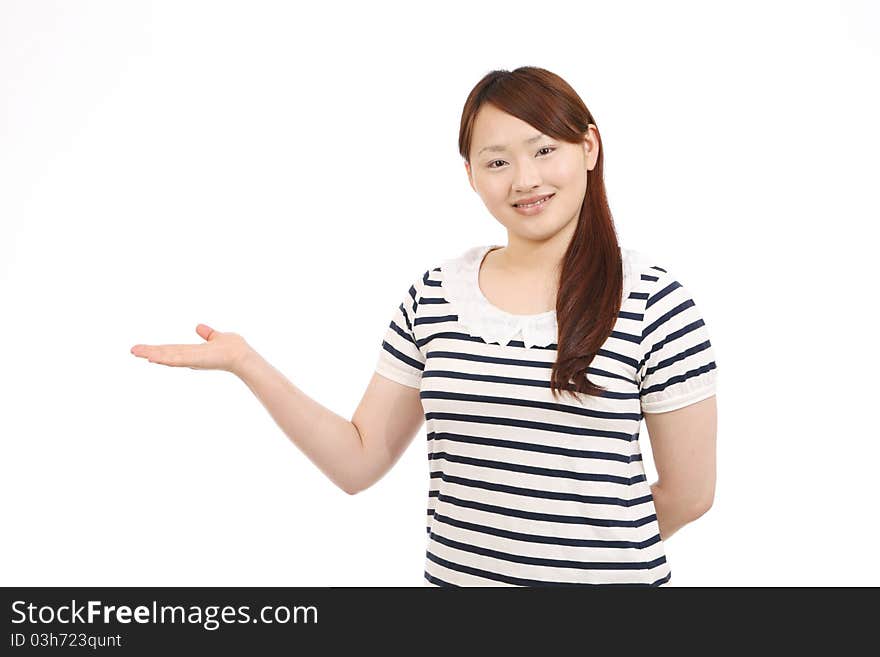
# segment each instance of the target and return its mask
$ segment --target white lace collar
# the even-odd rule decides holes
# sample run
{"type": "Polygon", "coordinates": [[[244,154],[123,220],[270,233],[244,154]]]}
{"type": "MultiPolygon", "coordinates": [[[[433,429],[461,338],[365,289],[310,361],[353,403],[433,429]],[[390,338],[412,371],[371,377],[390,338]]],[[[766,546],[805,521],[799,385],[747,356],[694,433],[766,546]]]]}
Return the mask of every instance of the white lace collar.
{"type": "MultiPolygon", "coordinates": [[[[488,251],[502,245],[483,245],[470,248],[458,257],[445,260],[441,265],[442,287],[445,299],[452,305],[461,325],[465,327],[471,335],[480,337],[488,343],[506,345],[515,338],[520,338],[526,347],[545,347],[555,343],[559,337],[555,310],[533,315],[511,314],[496,307],[485,298],[478,284],[479,266],[488,251]]],[[[648,259],[639,252],[621,248],[623,267],[623,300],[627,298],[638,278],[639,265],[647,265],[648,259]]]]}

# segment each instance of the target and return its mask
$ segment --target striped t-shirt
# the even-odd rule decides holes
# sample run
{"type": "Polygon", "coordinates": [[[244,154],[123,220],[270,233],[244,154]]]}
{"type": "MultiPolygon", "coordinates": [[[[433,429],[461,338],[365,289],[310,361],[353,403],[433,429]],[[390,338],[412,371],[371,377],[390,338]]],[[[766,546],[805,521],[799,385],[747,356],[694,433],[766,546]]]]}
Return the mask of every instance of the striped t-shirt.
{"type": "Polygon", "coordinates": [[[533,315],[512,315],[490,304],[479,289],[478,272],[485,254],[500,245],[477,246],[427,271],[409,287],[384,336],[375,372],[400,383],[419,389],[426,420],[429,479],[424,585],[462,586],[662,585],[671,577],[638,439],[643,414],[677,409],[715,395],[717,369],[706,326],[688,291],[674,276],[645,254],[621,248],[624,272],[623,302],[614,329],[588,368],[589,379],[607,389],[599,396],[565,393],[555,400],[548,385],[557,347],[555,311],[533,315]]]}

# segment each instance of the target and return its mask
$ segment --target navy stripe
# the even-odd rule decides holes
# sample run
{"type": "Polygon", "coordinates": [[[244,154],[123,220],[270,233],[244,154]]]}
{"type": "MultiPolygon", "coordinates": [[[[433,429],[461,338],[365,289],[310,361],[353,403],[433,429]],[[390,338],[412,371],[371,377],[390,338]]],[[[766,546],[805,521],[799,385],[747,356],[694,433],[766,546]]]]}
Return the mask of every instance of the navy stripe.
{"type": "Polygon", "coordinates": [[[606,411],[554,402],[548,402],[523,398],[504,397],[447,391],[422,390],[419,397],[423,400],[432,399],[439,399],[490,404],[497,404],[505,406],[533,408],[537,408],[587,417],[591,417],[603,419],[616,419],[637,421],[641,419],[637,413],[606,411]]]}
{"type": "Polygon", "coordinates": [[[672,281],[665,287],[649,299],[646,304],[646,309],[651,307],[658,302],[676,290],[682,287],[678,281],[672,281]]]}
{"type": "MultiPolygon", "coordinates": [[[[674,317],[688,309],[695,306],[693,300],[688,299],[671,310],[668,311],[662,316],[644,328],[642,335],[642,341],[661,326],[674,317]]],[[[703,320],[699,320],[701,326],[703,320]]]]}
{"type": "MultiPolygon", "coordinates": [[[[528,534],[469,522],[438,513],[432,513],[433,523],[440,523],[476,532],[524,542],[575,547],[613,548],[626,549],[644,549],[660,541],[661,537],[657,534],[643,541],[636,541],[574,538],[528,534]]],[[[428,533],[431,527],[427,527],[428,533]]]]}
{"type": "Polygon", "coordinates": [[[639,527],[656,520],[656,515],[652,514],[635,520],[623,519],[597,518],[587,517],[580,515],[575,516],[535,512],[499,506],[448,495],[441,492],[437,499],[441,502],[501,515],[564,524],[580,524],[605,527],[639,527]]]}
{"type": "Polygon", "coordinates": [[[628,441],[632,441],[632,434],[618,431],[612,431],[576,426],[570,426],[515,418],[501,417],[488,417],[463,413],[441,412],[425,412],[425,420],[452,420],[499,426],[513,426],[530,429],[575,435],[607,438],[628,441]]]}
{"type": "Polygon", "coordinates": [[[684,350],[659,362],[658,364],[647,369],[645,376],[649,376],[658,371],[671,366],[696,354],[702,352],[709,350],[712,346],[708,340],[684,350]]]}
{"type": "MultiPolygon", "coordinates": [[[[471,342],[475,342],[487,345],[496,343],[489,343],[477,336],[472,336],[466,333],[450,331],[446,332],[436,333],[417,341],[418,346],[423,346],[435,339],[454,339],[471,342]]],[[[505,346],[518,347],[522,347],[523,349],[535,349],[557,351],[557,343],[552,343],[545,346],[534,346],[526,348],[524,342],[520,340],[513,340],[505,346]]]]}
{"type": "Polygon", "coordinates": [[[453,315],[443,315],[445,316],[431,317],[424,317],[415,319],[414,325],[430,324],[457,321],[457,316],[453,315]]]}
{"type": "Polygon", "coordinates": [[[444,460],[449,462],[537,475],[570,479],[582,481],[592,481],[614,483],[627,486],[647,480],[645,475],[623,476],[604,473],[589,473],[527,465],[453,454],[440,451],[428,454],[429,461],[444,460]]]}
{"type": "Polygon", "coordinates": [[[415,342],[415,340],[411,333],[408,332],[401,328],[396,322],[392,320],[389,327],[393,330],[404,339],[411,343],[414,347],[418,348],[415,342]]]}
{"type": "Polygon", "coordinates": [[[404,354],[396,349],[386,341],[383,340],[382,347],[399,360],[408,365],[419,370],[424,370],[424,364],[404,354]]]}
{"type": "Polygon", "coordinates": [[[408,331],[413,334],[413,328],[405,307],[403,303],[400,304],[399,309],[406,323],[408,331]]]}
{"type": "Polygon", "coordinates": [[[444,581],[432,575],[426,570],[424,572],[424,576],[426,580],[438,586],[453,587],[457,587],[457,586],[444,581]]]}
{"type": "Polygon", "coordinates": [[[454,540],[432,531],[430,535],[433,540],[448,547],[493,558],[524,564],[557,568],[569,568],[581,570],[650,570],[666,562],[665,556],[661,556],[651,561],[627,561],[615,562],[593,561],[580,561],[568,559],[543,558],[511,553],[469,544],[454,540]]]}
{"type": "Polygon", "coordinates": [[[519,359],[502,357],[498,357],[454,351],[443,351],[438,350],[427,352],[426,357],[435,358],[448,358],[467,361],[499,364],[546,369],[552,368],[553,363],[548,361],[540,360],[519,359]]]}
{"type": "Polygon", "coordinates": [[[496,438],[491,438],[480,436],[475,436],[446,432],[430,432],[427,441],[447,440],[458,443],[485,445],[495,447],[529,451],[537,453],[553,454],[575,458],[601,459],[618,461],[624,463],[631,463],[631,456],[627,454],[559,447],[550,445],[543,445],[496,438]]]}
{"type": "MultiPolygon", "coordinates": [[[[489,375],[482,375],[470,373],[447,370],[435,370],[424,372],[424,377],[434,377],[469,380],[476,381],[483,381],[496,383],[520,385],[541,388],[550,388],[550,384],[549,380],[545,381],[532,379],[526,379],[489,375]]],[[[638,397],[637,393],[625,393],[610,391],[602,391],[598,396],[603,398],[614,399],[633,399],[638,397]]]]}
{"type": "MultiPolygon", "coordinates": [[[[515,366],[534,367],[551,370],[555,360],[555,355],[551,361],[543,360],[534,360],[515,358],[496,357],[485,355],[454,351],[435,350],[427,352],[426,357],[443,358],[450,358],[480,362],[507,364],[515,366]]],[[[629,365],[634,369],[638,368],[639,363],[636,359],[607,349],[600,348],[596,354],[596,358],[606,358],[629,365]]],[[[641,338],[633,335],[618,333],[618,337],[636,344],[641,343],[641,338]]],[[[436,335],[417,341],[417,346],[427,346],[436,335]]],[[[615,375],[615,377],[630,381],[631,379],[615,375]]],[[[426,321],[421,322],[417,320],[414,324],[425,323],[431,323],[426,321]]],[[[596,364],[595,358],[592,364],[596,364]]],[[[602,371],[596,371],[597,375],[602,371]]]]}
{"type": "Polygon", "coordinates": [[[671,574],[671,570],[665,577],[650,584],[634,583],[617,583],[589,584],[574,582],[557,582],[527,579],[499,574],[484,570],[456,564],[427,551],[426,557],[432,561],[450,569],[496,581],[500,581],[511,585],[532,587],[541,586],[603,586],[626,587],[637,587],[656,586],[668,580],[671,574]]]}
{"type": "MultiPolygon", "coordinates": [[[[446,358],[465,361],[504,364],[513,366],[532,367],[550,371],[555,366],[553,362],[538,360],[528,360],[496,357],[453,351],[435,351],[426,352],[425,358],[446,358]]],[[[611,351],[600,349],[593,361],[594,364],[604,358],[623,363],[631,367],[635,372],[640,365],[634,358],[623,356],[611,351]]],[[[588,373],[629,382],[636,386],[636,381],[631,377],[618,374],[591,366],[586,369],[588,373]]]]}
{"type": "Polygon", "coordinates": [[[714,360],[712,362],[693,370],[691,370],[681,375],[674,376],[664,382],[645,388],[641,391],[641,396],[661,391],[672,385],[684,382],[690,379],[707,373],[717,368],[714,360]]]}
{"type": "MultiPolygon", "coordinates": [[[[633,343],[640,343],[642,338],[639,336],[634,335],[620,331],[613,331],[609,334],[609,338],[621,339],[622,340],[633,343]]],[[[637,315],[633,313],[633,315],[641,321],[642,317],[642,313],[637,315]]]]}
{"type": "Polygon", "coordinates": [[[527,488],[498,483],[493,483],[445,474],[441,471],[431,474],[431,479],[439,479],[444,482],[474,488],[489,490],[538,499],[545,499],[593,504],[602,504],[629,508],[652,501],[653,497],[649,495],[631,500],[621,498],[580,494],[527,488]]]}

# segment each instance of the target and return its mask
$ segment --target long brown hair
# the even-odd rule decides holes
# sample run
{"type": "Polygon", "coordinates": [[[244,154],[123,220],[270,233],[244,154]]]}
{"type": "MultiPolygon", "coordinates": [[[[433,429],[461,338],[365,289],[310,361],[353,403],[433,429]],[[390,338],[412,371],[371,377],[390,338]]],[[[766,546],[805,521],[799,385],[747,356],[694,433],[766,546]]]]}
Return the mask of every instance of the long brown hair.
{"type": "MultiPolygon", "coordinates": [[[[611,334],[622,303],[623,279],[620,247],[607,199],[603,176],[603,149],[600,136],[598,159],[593,169],[588,172],[586,193],[579,215],[576,229],[563,259],[556,305],[558,332],[557,357],[552,369],[550,387],[555,397],[563,390],[600,396],[605,389],[587,380],[587,369],[602,345],[611,334]]],[[[512,71],[494,70],[483,77],[469,94],[462,112],[459,140],[460,154],[468,163],[475,117],[482,104],[488,103],[526,122],[549,136],[566,142],[582,144],[590,124],[597,125],[585,103],[566,81],[552,72],[537,67],[525,66],[512,71]]]]}

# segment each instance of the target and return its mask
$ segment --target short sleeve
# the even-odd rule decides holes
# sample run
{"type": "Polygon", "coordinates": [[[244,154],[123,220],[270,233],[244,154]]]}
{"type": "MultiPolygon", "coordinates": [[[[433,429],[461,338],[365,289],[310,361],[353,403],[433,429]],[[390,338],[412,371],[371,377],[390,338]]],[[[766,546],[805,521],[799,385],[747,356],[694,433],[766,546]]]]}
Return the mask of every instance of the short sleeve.
{"type": "Polygon", "coordinates": [[[646,302],[641,340],[640,387],[641,410],[646,413],[656,413],[676,410],[713,396],[717,386],[717,369],[714,352],[705,323],[697,306],[686,288],[668,273],[656,268],[649,271],[659,276],[646,302]]]}
{"type": "Polygon", "coordinates": [[[402,301],[394,312],[383,339],[375,371],[385,377],[407,386],[420,388],[422,373],[424,368],[425,358],[417,343],[414,328],[419,299],[416,286],[412,285],[404,296],[402,301]]]}

